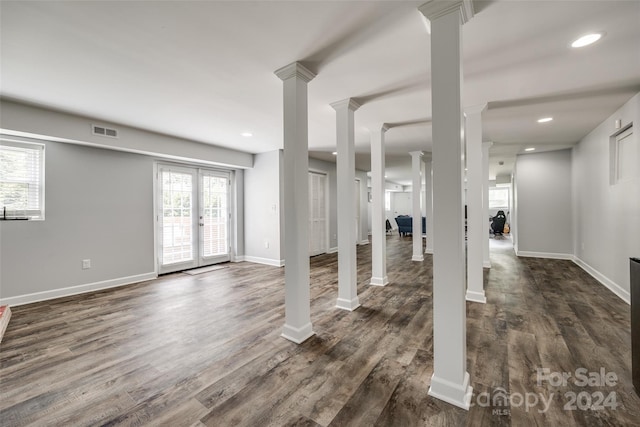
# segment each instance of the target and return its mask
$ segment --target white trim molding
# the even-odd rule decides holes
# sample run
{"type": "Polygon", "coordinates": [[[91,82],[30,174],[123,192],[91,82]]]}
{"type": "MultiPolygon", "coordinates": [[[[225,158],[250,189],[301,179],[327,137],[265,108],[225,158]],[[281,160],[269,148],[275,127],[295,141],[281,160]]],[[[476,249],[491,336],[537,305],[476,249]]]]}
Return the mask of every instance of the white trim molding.
{"type": "Polygon", "coordinates": [[[296,328],[292,326],[285,324],[281,335],[282,337],[291,341],[297,344],[300,344],[315,334],[315,332],[313,331],[311,323],[309,323],[300,328],[296,328]]]}
{"type": "Polygon", "coordinates": [[[250,256],[249,255],[245,255],[244,257],[244,261],[254,263],[272,266],[278,267],[282,267],[285,265],[285,261],[283,260],[270,259],[266,258],[250,256]]]}
{"type": "Polygon", "coordinates": [[[466,295],[466,301],[476,302],[481,303],[486,303],[486,298],[484,290],[480,291],[482,292],[477,291],[473,291],[467,290],[466,295]]]}
{"type": "Polygon", "coordinates": [[[360,307],[359,299],[357,296],[351,300],[344,299],[340,298],[337,299],[336,308],[344,309],[345,310],[352,311],[360,307]]]}
{"type": "Polygon", "coordinates": [[[381,278],[377,277],[372,277],[370,281],[370,285],[375,286],[381,286],[381,287],[385,286],[389,284],[388,278],[389,277],[385,276],[381,278]]]}
{"type": "Polygon", "coordinates": [[[108,280],[86,284],[33,293],[12,297],[4,298],[0,300],[0,305],[5,305],[16,306],[58,298],[66,297],[96,291],[123,286],[155,279],[159,276],[154,272],[150,272],[142,274],[108,280]]]}
{"type": "Polygon", "coordinates": [[[454,0],[448,1],[434,0],[430,0],[418,7],[418,8],[423,15],[430,21],[437,19],[445,15],[459,10],[461,15],[462,24],[467,22],[475,15],[473,0],[454,0]]]}
{"type": "Polygon", "coordinates": [[[613,281],[588,264],[577,257],[573,257],[572,261],[581,268],[607,288],[628,304],[630,304],[630,293],[617,284],[613,281]]]}
{"type": "Polygon", "coordinates": [[[432,375],[430,387],[428,391],[428,395],[439,399],[466,410],[469,410],[473,393],[473,389],[469,384],[469,374],[465,372],[462,384],[456,384],[442,378],[436,377],[435,373],[432,375]]]}
{"type": "Polygon", "coordinates": [[[612,280],[576,256],[568,254],[547,253],[523,251],[516,251],[516,255],[520,257],[528,257],[554,259],[569,260],[573,262],[621,299],[628,304],[630,304],[630,293],[612,280]]]}
{"type": "Polygon", "coordinates": [[[552,259],[569,260],[573,260],[574,258],[573,254],[551,253],[538,252],[528,251],[516,251],[516,255],[519,257],[543,258],[552,259]]]}

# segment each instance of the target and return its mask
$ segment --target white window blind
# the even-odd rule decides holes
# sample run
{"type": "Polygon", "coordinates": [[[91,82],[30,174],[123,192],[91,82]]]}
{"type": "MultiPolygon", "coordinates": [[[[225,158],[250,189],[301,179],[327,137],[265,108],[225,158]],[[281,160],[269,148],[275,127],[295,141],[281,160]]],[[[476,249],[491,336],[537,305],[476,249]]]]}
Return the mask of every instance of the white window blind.
{"type": "Polygon", "coordinates": [[[508,209],[509,207],[509,187],[490,187],[489,190],[489,209],[497,209],[501,208],[508,209]]]}
{"type": "Polygon", "coordinates": [[[44,219],[44,145],[40,144],[30,143],[0,139],[0,217],[13,218],[44,219]]]}

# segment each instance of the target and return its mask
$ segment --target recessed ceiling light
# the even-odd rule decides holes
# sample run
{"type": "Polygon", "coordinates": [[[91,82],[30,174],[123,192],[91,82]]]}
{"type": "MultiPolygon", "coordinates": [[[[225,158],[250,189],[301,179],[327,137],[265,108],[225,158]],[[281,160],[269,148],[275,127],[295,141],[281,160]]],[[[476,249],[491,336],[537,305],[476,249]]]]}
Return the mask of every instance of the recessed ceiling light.
{"type": "Polygon", "coordinates": [[[333,156],[337,155],[337,153],[335,150],[333,153],[332,151],[332,155],[335,155],[333,156]]]}
{"type": "Polygon", "coordinates": [[[544,117],[546,118],[542,118],[538,120],[538,123],[544,123],[552,121],[554,119],[551,117],[544,117]]]}
{"type": "Polygon", "coordinates": [[[251,137],[254,135],[250,132],[244,132],[240,134],[242,135],[240,136],[247,137],[251,137]]]}
{"type": "Polygon", "coordinates": [[[527,148],[526,147],[524,151],[528,152],[535,151],[535,148],[531,147],[527,148]]]}
{"type": "Polygon", "coordinates": [[[591,33],[593,34],[588,34],[581,37],[574,41],[571,45],[574,48],[578,48],[586,46],[596,42],[597,41],[601,38],[603,34],[601,33],[591,33]]]}

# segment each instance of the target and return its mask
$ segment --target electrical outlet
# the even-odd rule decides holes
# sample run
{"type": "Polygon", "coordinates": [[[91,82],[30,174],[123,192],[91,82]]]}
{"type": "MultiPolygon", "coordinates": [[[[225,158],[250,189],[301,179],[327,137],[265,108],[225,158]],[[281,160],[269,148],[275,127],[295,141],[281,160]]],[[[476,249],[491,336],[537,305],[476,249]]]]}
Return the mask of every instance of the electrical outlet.
{"type": "Polygon", "coordinates": [[[82,269],[90,269],[91,267],[91,260],[89,259],[85,259],[83,260],[82,261],[82,269]]]}

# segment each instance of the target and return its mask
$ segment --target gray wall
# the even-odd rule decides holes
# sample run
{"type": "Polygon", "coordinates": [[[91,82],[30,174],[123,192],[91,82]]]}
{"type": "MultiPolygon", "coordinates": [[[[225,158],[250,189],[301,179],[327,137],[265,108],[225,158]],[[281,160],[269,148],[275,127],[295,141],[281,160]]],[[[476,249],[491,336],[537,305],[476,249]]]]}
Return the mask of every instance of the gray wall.
{"type": "MultiPolygon", "coordinates": [[[[252,167],[254,155],[141,130],[1,99],[0,129],[2,134],[30,136],[45,144],[45,221],[0,222],[0,301],[13,305],[130,283],[155,277],[154,216],[153,198],[154,184],[153,167],[157,159],[187,162],[203,166],[231,166],[235,168],[252,167]],[[91,124],[111,125],[120,131],[119,138],[115,139],[91,135],[91,124]],[[82,259],[91,259],[92,268],[82,271],[82,259]]],[[[243,218],[244,203],[242,170],[235,170],[235,206],[239,215],[235,220],[234,234],[238,242],[234,258],[241,257],[244,251],[243,218]]]]}
{"type": "Polygon", "coordinates": [[[57,291],[64,288],[134,277],[154,273],[153,186],[153,159],[145,156],[54,142],[45,142],[45,221],[30,221],[0,222],[0,258],[1,262],[0,283],[0,298],[4,299],[42,292],[39,296],[31,296],[31,300],[44,299],[59,295],[57,291]],[[83,259],[91,259],[92,268],[85,270],[81,269],[83,259]]]}
{"type": "Polygon", "coordinates": [[[248,168],[252,166],[253,155],[212,145],[155,133],[95,119],[51,110],[15,102],[0,98],[0,127],[4,132],[13,131],[45,136],[49,140],[83,144],[103,148],[108,148],[135,153],[161,157],[167,159],[234,168],[248,168]],[[91,124],[113,127],[119,131],[118,138],[108,138],[91,134],[91,124]]]}
{"type": "Polygon", "coordinates": [[[284,257],[281,239],[281,229],[280,218],[281,200],[280,181],[282,156],[280,150],[255,155],[253,168],[245,171],[244,176],[245,191],[244,195],[245,255],[245,260],[275,265],[283,265],[284,257]]]}
{"type": "Polygon", "coordinates": [[[571,258],[573,253],[572,208],[571,150],[557,151],[519,155],[516,160],[517,224],[517,244],[518,254],[525,255],[529,252],[533,254],[571,258]]]}
{"type": "Polygon", "coordinates": [[[574,149],[573,156],[574,203],[575,217],[575,254],[578,261],[585,269],[605,283],[620,296],[629,301],[629,257],[640,257],[640,94],[637,94],[621,108],[584,138],[574,149]],[[614,125],[616,120],[621,120],[623,128],[633,122],[636,151],[638,158],[636,162],[635,179],[610,185],[609,146],[610,140],[618,131],[614,125]]]}

